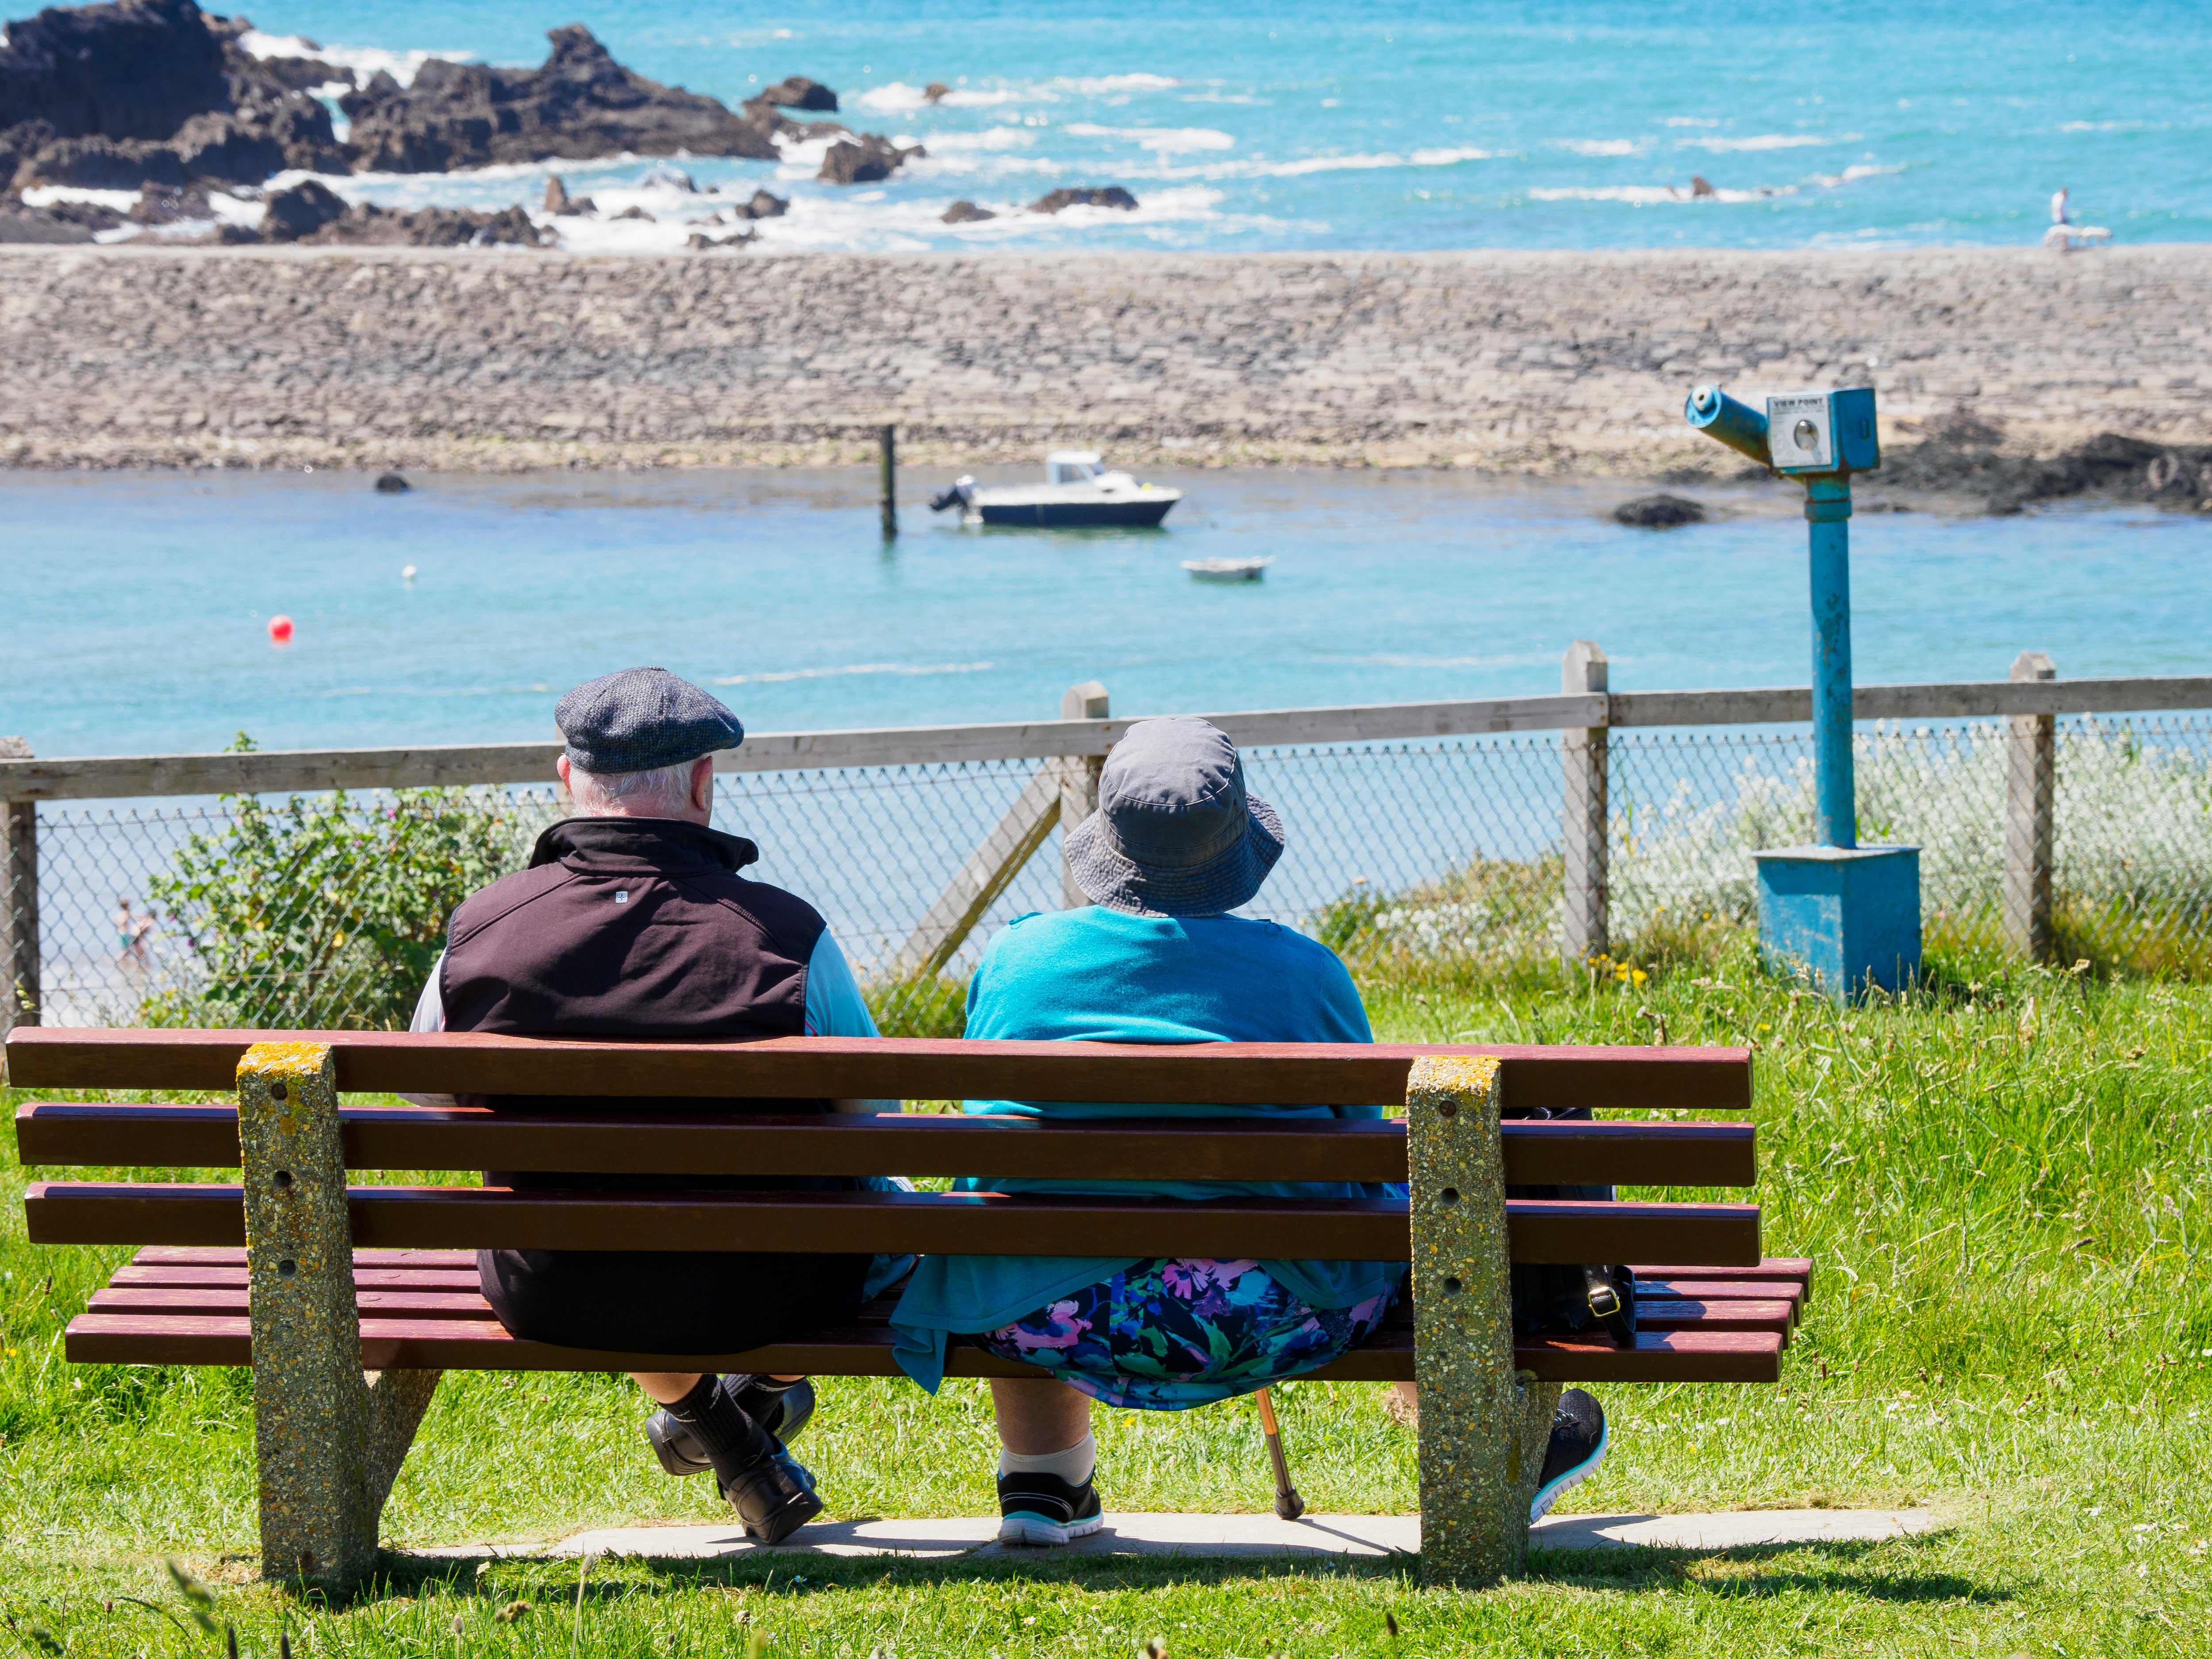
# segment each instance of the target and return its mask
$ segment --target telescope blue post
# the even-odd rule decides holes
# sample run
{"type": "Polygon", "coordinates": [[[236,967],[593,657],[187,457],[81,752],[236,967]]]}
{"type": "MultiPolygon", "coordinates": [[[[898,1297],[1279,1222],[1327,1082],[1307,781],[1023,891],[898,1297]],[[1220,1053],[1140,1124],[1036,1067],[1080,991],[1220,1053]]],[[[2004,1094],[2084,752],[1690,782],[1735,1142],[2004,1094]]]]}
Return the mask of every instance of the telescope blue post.
{"type": "Polygon", "coordinates": [[[1841,999],[1876,987],[1894,991],[1918,975],[1921,957],[1917,848],[1905,846],[1858,847],[1856,836],[1848,542],[1851,473],[1879,466],[1873,392],[1862,387],[1771,397],[1762,412],[1710,386],[1694,388],[1684,409],[1690,427],[1805,486],[1813,628],[1812,690],[1815,781],[1814,840],[1809,845],[1755,850],[1761,952],[1772,966],[1807,972],[1829,995],[1841,999]]]}
{"type": "Polygon", "coordinates": [[[1845,848],[1856,847],[1848,539],[1848,523],[1852,509],[1848,474],[1808,477],[1804,513],[1809,526],[1811,596],[1813,617],[1813,718],[1816,775],[1815,844],[1845,848]]]}

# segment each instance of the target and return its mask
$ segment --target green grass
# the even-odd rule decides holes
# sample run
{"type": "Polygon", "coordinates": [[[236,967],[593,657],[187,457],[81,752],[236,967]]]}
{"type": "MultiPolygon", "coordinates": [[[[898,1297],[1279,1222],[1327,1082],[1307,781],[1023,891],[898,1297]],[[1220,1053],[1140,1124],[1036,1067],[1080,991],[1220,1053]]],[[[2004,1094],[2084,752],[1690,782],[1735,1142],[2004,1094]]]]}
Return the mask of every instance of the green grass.
{"type": "MultiPolygon", "coordinates": [[[[1967,964],[1910,1001],[1846,1011],[1757,973],[1739,942],[1643,980],[1531,974],[1517,982],[1370,986],[1377,1031],[1394,1039],[1756,1043],[1767,1249],[1817,1259],[1816,1294],[1778,1389],[1608,1387],[1612,1459],[1566,1507],[1603,1510],[1932,1504],[1945,1524],[1934,1536],[1876,1546],[1539,1558],[1528,1580],[1485,1595],[1421,1590],[1402,1565],[1286,1568],[1246,1564],[915,1565],[810,1561],[677,1569],[597,1563],[578,1601],[576,1565],[520,1562],[415,1571],[341,1611],[300,1607],[254,1583],[250,1406],[242,1373],[66,1366],[58,1333],[123,1252],[25,1244],[11,1140],[0,1190],[0,1639],[39,1652],[33,1621],[74,1654],[213,1653],[161,1567],[173,1553],[214,1585],[246,1652],[275,1654],[283,1620],[301,1654],[741,1653],[763,1633],[770,1653],[1132,1654],[1155,1635],[1175,1654],[1511,1653],[2194,1654],[2212,1651],[2212,1296],[2204,1274],[2212,1182],[2212,989],[1967,964]]],[[[641,1442],[635,1393],[613,1378],[454,1375],[443,1386],[386,1513],[395,1545],[545,1538],[613,1522],[714,1518],[706,1486],[663,1478],[641,1442]]],[[[952,1383],[933,1401],[910,1387],[830,1381],[803,1447],[838,1516],[988,1513],[993,1436],[978,1385],[952,1383]]],[[[1265,1510],[1271,1489],[1250,1406],[1173,1416],[1101,1413],[1102,1484],[1114,1509],[1265,1510]]],[[[1370,1387],[1304,1383],[1279,1391],[1299,1485],[1316,1510],[1414,1508],[1413,1445],[1370,1387]]]]}

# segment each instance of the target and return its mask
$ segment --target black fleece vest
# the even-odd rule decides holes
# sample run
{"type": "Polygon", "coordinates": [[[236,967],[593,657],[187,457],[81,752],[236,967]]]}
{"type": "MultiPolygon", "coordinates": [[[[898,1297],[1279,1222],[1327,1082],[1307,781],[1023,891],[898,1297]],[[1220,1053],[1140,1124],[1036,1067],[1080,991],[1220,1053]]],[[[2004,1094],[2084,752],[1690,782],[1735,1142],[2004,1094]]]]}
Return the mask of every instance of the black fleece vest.
{"type": "MultiPolygon", "coordinates": [[[[826,923],[799,897],[737,873],[758,857],[751,842],[672,818],[584,817],[556,823],[538,837],[528,867],[472,895],[453,913],[440,983],[447,1030],[567,1037],[746,1039],[803,1034],[807,965],[826,923]]],[[[630,1112],[799,1113],[829,1110],[826,1100],[507,1096],[493,1097],[494,1109],[617,1115],[630,1112]]],[[[529,1186],[725,1188],[846,1188],[845,1180],[558,1176],[486,1172],[494,1182],[529,1186]]]]}

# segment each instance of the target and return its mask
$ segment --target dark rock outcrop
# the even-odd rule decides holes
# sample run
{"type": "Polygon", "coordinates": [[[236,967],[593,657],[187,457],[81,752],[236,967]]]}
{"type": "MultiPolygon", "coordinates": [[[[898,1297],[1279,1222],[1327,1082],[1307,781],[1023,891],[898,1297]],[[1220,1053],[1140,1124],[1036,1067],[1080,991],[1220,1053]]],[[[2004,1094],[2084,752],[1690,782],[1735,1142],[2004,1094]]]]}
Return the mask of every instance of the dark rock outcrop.
{"type": "Polygon", "coordinates": [[[654,216],[639,206],[634,205],[622,212],[612,216],[614,220],[620,221],[633,220],[655,223],[654,216]]]}
{"type": "Polygon", "coordinates": [[[556,216],[574,216],[593,212],[596,205],[592,198],[572,198],[568,194],[562,179],[556,174],[548,178],[544,201],[544,208],[546,212],[556,216]]]}
{"type": "Polygon", "coordinates": [[[112,228],[125,222],[122,216],[107,208],[91,204],[58,203],[44,209],[29,208],[18,202],[0,199],[0,244],[62,244],[90,242],[97,231],[112,228]]]}
{"type": "Polygon", "coordinates": [[[1138,198],[1121,186],[1101,187],[1065,187],[1054,190],[1030,204],[1030,211],[1044,214],[1056,214],[1070,207],[1082,205],[1133,210],[1139,206],[1138,198]]]}
{"type": "Polygon", "coordinates": [[[235,235],[238,227],[222,227],[216,240],[228,242],[257,241],[322,245],[343,244],[444,247],[507,246],[536,247],[555,246],[555,234],[535,225],[520,204],[495,212],[438,208],[400,211],[364,204],[349,207],[327,187],[311,179],[270,198],[260,232],[235,235]]]}
{"type": "Polygon", "coordinates": [[[125,216],[131,221],[144,225],[155,226],[207,221],[216,216],[205,189],[196,184],[181,188],[149,187],[125,216]]]}
{"type": "Polygon", "coordinates": [[[2006,448],[2001,431],[1971,416],[1963,414],[1926,422],[1921,441],[1909,447],[1893,446],[1885,453],[1881,469],[1871,480],[1883,489],[1980,496],[1991,514],[2014,514],[2037,502],[2090,495],[2194,510],[2212,498],[2212,446],[2164,445],[2118,433],[2104,432],[2055,456],[2036,457],[2006,448]]]}
{"type": "Polygon", "coordinates": [[[1633,499],[1618,505],[1611,516],[1623,526],[1663,530],[1705,521],[1708,515],[1702,503],[1663,493],[1633,499]]]}
{"type": "Polygon", "coordinates": [[[430,59],[405,89],[383,73],[339,101],[352,124],[350,141],[356,166],[372,170],[415,173],[564,157],[590,158],[625,153],[665,155],[676,152],[777,160],[772,126],[750,112],[737,114],[713,98],[663,86],[621,66],[586,27],[572,25],[550,31],[552,54],[537,70],[514,70],[430,59]]]}
{"type": "Polygon", "coordinates": [[[940,222],[950,224],[988,221],[998,217],[997,214],[969,200],[961,199],[952,203],[940,216],[940,222]]]}
{"type": "Polygon", "coordinates": [[[404,476],[397,471],[387,471],[381,474],[375,479],[373,488],[378,494],[397,494],[408,493],[412,488],[404,476]]]}
{"type": "Polygon", "coordinates": [[[758,94],[757,100],[772,106],[820,112],[834,112],[839,109],[838,95],[830,88],[805,76],[790,76],[758,94]]]}
{"type": "Polygon", "coordinates": [[[931,82],[925,87],[923,94],[925,103],[934,105],[951,94],[952,88],[942,82],[931,82]]]}
{"type": "Polygon", "coordinates": [[[52,8],[7,25],[7,44],[0,48],[0,126],[43,120],[57,138],[167,139],[194,115],[233,107],[225,45],[191,0],[115,0],[74,9],[52,8]]]}
{"type": "Polygon", "coordinates": [[[244,22],[209,17],[189,0],[109,0],[75,9],[52,9],[9,25],[0,54],[0,185],[46,183],[97,188],[177,187],[191,179],[253,183],[283,167],[336,170],[344,164],[325,106],[293,84],[293,70],[274,71],[236,46],[244,22]]]}
{"type": "Polygon", "coordinates": [[[327,225],[344,217],[348,204],[333,191],[316,180],[309,179],[268,198],[262,223],[263,238],[274,241],[295,241],[314,235],[327,225]]]}
{"type": "Polygon", "coordinates": [[[764,189],[758,189],[742,210],[746,217],[756,220],[785,216],[791,204],[788,199],[777,197],[764,189]]]}
{"type": "Polygon", "coordinates": [[[877,134],[864,134],[835,142],[826,153],[817,177],[823,182],[842,185],[880,182],[908,159],[927,154],[922,146],[899,147],[877,134]]]}

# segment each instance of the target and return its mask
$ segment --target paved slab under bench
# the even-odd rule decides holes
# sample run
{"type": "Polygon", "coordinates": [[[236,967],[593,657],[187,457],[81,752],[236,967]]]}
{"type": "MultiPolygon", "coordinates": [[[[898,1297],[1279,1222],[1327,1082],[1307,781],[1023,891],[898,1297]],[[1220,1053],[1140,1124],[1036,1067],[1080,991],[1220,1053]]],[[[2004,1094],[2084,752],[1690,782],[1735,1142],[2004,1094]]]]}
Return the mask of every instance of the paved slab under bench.
{"type": "MultiPolygon", "coordinates": [[[[771,1552],[778,1556],[906,1556],[926,1560],[957,1557],[1036,1560],[1072,1556],[1152,1555],[1216,1559],[1283,1555],[1381,1557],[1419,1550],[1418,1516],[1309,1515],[1292,1523],[1267,1514],[1153,1513],[1109,1516],[1104,1530],[1062,1550],[999,1545],[993,1518],[876,1520],[816,1524],[771,1552]]],[[[1930,1510],[1800,1510],[1663,1516],[1626,1514],[1554,1516],[1538,1525],[1530,1542],[1539,1551],[1648,1547],[1717,1552],[1733,1548],[1889,1540],[1925,1533],[1936,1524],[1930,1510]]],[[[420,1557],[522,1557],[575,1559],[587,1555],[631,1556],[662,1560],[712,1559],[762,1551],[732,1524],[642,1526],[590,1530],[546,1546],[461,1546],[406,1552],[420,1557]]]]}

